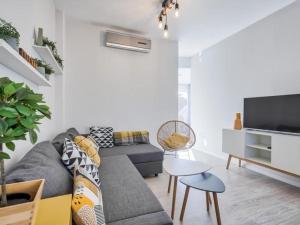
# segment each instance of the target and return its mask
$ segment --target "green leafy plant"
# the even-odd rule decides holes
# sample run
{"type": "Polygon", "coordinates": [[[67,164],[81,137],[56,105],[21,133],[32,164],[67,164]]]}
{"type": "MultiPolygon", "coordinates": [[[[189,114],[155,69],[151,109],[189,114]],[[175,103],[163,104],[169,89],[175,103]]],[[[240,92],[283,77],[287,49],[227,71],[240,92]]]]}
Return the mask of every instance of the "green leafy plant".
{"type": "Polygon", "coordinates": [[[57,53],[55,54],[54,55],[54,56],[56,60],[61,67],[62,69],[63,67],[63,59],[61,59],[61,58],[57,53]]]}
{"type": "Polygon", "coordinates": [[[15,38],[17,40],[17,44],[19,45],[20,35],[16,28],[10,23],[9,23],[2,19],[0,19],[0,38],[4,40],[8,40],[10,38],[15,38]]]}
{"type": "Polygon", "coordinates": [[[23,83],[15,83],[6,77],[0,78],[0,168],[1,182],[2,184],[1,207],[7,206],[6,179],[4,165],[4,160],[10,159],[10,155],[4,151],[3,146],[5,145],[8,150],[15,151],[15,141],[22,140],[27,140],[27,133],[31,142],[32,143],[36,143],[38,137],[37,133],[40,122],[45,117],[49,119],[51,118],[51,114],[49,108],[45,103],[43,99],[43,95],[35,93],[26,85],[23,83]]]}
{"type": "Polygon", "coordinates": [[[48,46],[54,54],[55,53],[57,52],[56,46],[56,43],[50,40],[46,37],[43,37],[43,46],[48,46]]]}
{"type": "Polygon", "coordinates": [[[56,42],[54,42],[50,40],[46,37],[43,37],[43,46],[48,46],[51,50],[53,54],[55,59],[62,68],[63,68],[63,60],[60,56],[57,51],[56,42]]]}
{"type": "Polygon", "coordinates": [[[40,67],[44,67],[45,69],[45,73],[50,75],[51,74],[55,72],[51,66],[45,62],[39,59],[35,59],[37,63],[37,66],[40,67]]]}

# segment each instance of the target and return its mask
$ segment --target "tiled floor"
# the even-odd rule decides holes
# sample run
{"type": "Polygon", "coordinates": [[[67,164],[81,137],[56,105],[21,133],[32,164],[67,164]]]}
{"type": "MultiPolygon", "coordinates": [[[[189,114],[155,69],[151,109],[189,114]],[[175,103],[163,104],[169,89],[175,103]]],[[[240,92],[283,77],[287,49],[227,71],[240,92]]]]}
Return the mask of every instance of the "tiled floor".
{"type": "MultiPolygon", "coordinates": [[[[225,193],[219,195],[219,201],[222,223],[224,225],[300,225],[300,189],[260,174],[256,173],[244,168],[238,168],[234,163],[228,172],[225,168],[225,161],[206,155],[202,153],[194,152],[194,158],[199,159],[213,166],[211,172],[221,178],[226,185],[226,189],[225,193]]],[[[174,225],[210,225],[217,224],[216,221],[214,208],[212,206],[209,214],[206,209],[204,192],[197,190],[191,189],[183,222],[179,222],[179,217],[184,194],[185,186],[179,183],[177,193],[177,198],[174,225]]],[[[170,214],[171,209],[172,195],[167,193],[168,179],[168,175],[164,173],[158,177],[146,178],[146,182],[160,201],[166,211],[170,214]]]]}

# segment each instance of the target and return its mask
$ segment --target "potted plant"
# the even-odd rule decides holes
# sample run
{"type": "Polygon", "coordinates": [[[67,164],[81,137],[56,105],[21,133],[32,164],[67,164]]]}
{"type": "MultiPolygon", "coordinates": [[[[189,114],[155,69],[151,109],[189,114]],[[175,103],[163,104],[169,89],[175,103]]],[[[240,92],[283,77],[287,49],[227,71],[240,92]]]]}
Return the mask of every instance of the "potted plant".
{"type": "Polygon", "coordinates": [[[46,37],[43,37],[43,46],[48,46],[52,52],[52,53],[56,52],[56,43],[50,40],[46,37]]]}
{"type": "Polygon", "coordinates": [[[49,80],[49,76],[53,73],[54,73],[54,71],[50,65],[49,65],[45,62],[39,59],[35,59],[37,63],[37,70],[45,76],[47,80],[49,80]]]}
{"type": "Polygon", "coordinates": [[[45,67],[45,76],[48,81],[50,79],[50,75],[54,73],[55,72],[49,64],[46,64],[45,67]]]}
{"type": "Polygon", "coordinates": [[[5,20],[1,19],[0,20],[0,39],[2,39],[6,41],[11,47],[17,51],[18,51],[19,45],[19,41],[20,35],[19,33],[14,26],[11,25],[11,23],[7,23],[5,20]]]}
{"type": "Polygon", "coordinates": [[[63,67],[63,60],[60,56],[57,51],[56,43],[50,40],[46,37],[43,37],[43,46],[48,46],[52,52],[55,59],[61,67],[62,69],[63,67]]]}
{"type": "Polygon", "coordinates": [[[62,69],[63,67],[63,59],[61,59],[61,58],[57,53],[53,55],[55,56],[54,57],[60,66],[62,69]]]}
{"type": "Polygon", "coordinates": [[[43,118],[51,119],[51,114],[48,107],[43,100],[43,95],[35,93],[26,85],[23,83],[16,83],[5,77],[0,78],[0,79],[0,164],[1,188],[1,197],[0,218],[1,224],[20,224],[21,221],[26,221],[26,224],[33,224],[36,213],[36,209],[38,202],[41,197],[44,180],[39,180],[10,184],[6,184],[6,179],[4,163],[6,159],[10,158],[8,151],[4,151],[4,145],[7,150],[15,151],[15,141],[22,140],[27,140],[27,133],[32,144],[37,142],[37,136],[38,126],[43,118]],[[18,193],[27,193],[30,197],[28,202],[11,206],[11,197],[16,197],[18,193]],[[13,217],[14,213],[20,213],[20,215],[13,217]],[[7,217],[12,219],[7,222],[7,217]]]}

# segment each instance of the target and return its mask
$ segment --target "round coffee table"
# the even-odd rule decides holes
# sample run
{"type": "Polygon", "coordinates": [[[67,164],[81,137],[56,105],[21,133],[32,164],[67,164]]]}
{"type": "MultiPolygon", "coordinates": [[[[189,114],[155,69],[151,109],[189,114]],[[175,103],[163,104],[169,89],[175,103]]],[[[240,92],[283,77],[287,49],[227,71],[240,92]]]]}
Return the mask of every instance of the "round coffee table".
{"type": "Polygon", "coordinates": [[[198,161],[194,161],[181,159],[173,158],[166,158],[163,163],[163,166],[165,170],[170,176],[169,178],[168,193],[170,193],[172,178],[174,175],[174,181],[173,194],[172,205],[171,218],[174,219],[175,207],[176,197],[177,185],[178,177],[181,176],[188,176],[198,174],[200,174],[207,171],[211,169],[211,167],[198,161]]]}
{"type": "Polygon", "coordinates": [[[225,186],[223,182],[217,177],[209,172],[206,172],[201,174],[180,178],[180,182],[187,186],[186,187],[185,194],[181,212],[180,216],[180,220],[182,221],[184,216],[185,210],[190,188],[201,190],[206,192],[206,201],[207,211],[209,211],[209,207],[211,203],[210,197],[209,193],[212,192],[214,201],[216,216],[218,225],[221,225],[221,220],[218,201],[217,193],[223,193],[225,190],[225,186]]]}

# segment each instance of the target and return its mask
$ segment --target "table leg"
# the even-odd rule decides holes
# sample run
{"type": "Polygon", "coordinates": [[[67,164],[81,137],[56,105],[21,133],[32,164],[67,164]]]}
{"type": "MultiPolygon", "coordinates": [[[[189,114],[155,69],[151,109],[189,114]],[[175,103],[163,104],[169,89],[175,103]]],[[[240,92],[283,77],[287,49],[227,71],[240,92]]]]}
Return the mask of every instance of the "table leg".
{"type": "Polygon", "coordinates": [[[228,170],[231,162],[232,156],[233,155],[229,155],[228,158],[226,169],[228,170]]]}
{"type": "Polygon", "coordinates": [[[211,206],[211,201],[209,192],[206,192],[206,200],[207,212],[209,212],[210,204],[211,206]]]}
{"type": "Polygon", "coordinates": [[[170,175],[169,178],[168,191],[169,194],[170,192],[172,180],[172,175],[170,175]]]}
{"type": "Polygon", "coordinates": [[[241,159],[239,159],[239,167],[241,167],[241,159]]]}
{"type": "Polygon", "coordinates": [[[218,201],[217,193],[213,193],[213,197],[214,201],[215,209],[216,214],[217,222],[218,225],[221,225],[221,221],[219,208],[218,201]]]}
{"type": "Polygon", "coordinates": [[[172,207],[171,218],[174,219],[175,208],[176,200],[177,184],[178,176],[174,176],[174,181],[173,194],[172,207]]]}
{"type": "Polygon", "coordinates": [[[186,187],[184,198],[182,207],[180,217],[180,221],[182,221],[184,216],[186,205],[188,198],[190,188],[191,187],[187,186],[186,187]]]}

